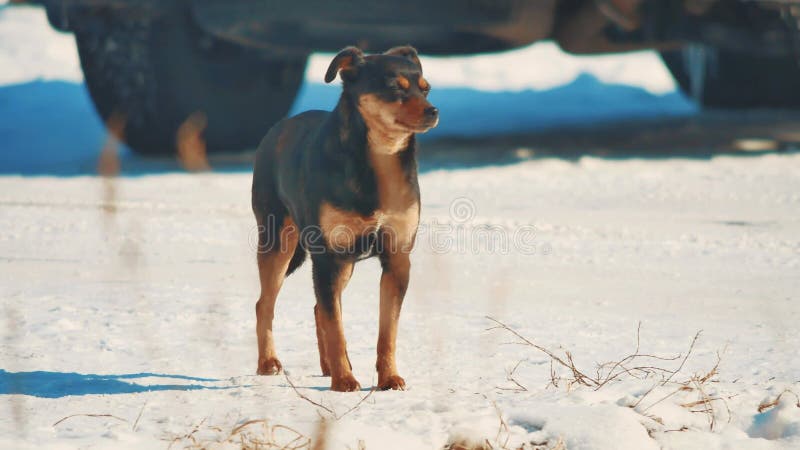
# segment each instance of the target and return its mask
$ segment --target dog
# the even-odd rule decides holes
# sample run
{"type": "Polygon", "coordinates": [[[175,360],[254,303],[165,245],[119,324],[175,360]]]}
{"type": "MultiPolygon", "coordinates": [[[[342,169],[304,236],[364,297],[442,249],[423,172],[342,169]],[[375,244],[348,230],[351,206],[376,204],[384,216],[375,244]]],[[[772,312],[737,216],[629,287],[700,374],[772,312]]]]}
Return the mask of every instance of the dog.
{"type": "Polygon", "coordinates": [[[259,375],[273,375],[281,372],[282,366],[276,355],[273,332],[274,305],[283,280],[311,256],[315,302],[314,310],[322,375],[331,376],[331,391],[354,391],[360,389],[348,357],[342,321],[342,292],[350,278],[356,261],[377,255],[381,262],[379,335],[377,345],[378,389],[405,389],[405,381],[398,373],[395,360],[398,319],[409,281],[410,258],[419,222],[420,194],[417,177],[416,134],[425,132],[438,125],[439,111],[427,99],[430,86],[424,77],[416,49],[409,46],[394,47],[382,54],[366,55],[357,47],[347,47],[334,57],[325,75],[326,84],[341,76],[343,91],[334,111],[308,111],[280,122],[270,129],[259,146],[255,158],[252,191],[252,205],[258,227],[258,266],[261,290],[256,306],[259,375]]]}

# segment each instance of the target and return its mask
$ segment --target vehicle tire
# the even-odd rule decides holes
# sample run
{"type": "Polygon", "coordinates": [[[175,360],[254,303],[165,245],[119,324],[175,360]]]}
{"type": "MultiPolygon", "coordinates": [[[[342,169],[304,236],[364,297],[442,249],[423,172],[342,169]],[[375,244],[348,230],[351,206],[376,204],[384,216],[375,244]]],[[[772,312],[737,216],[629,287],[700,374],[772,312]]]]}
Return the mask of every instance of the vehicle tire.
{"type": "MultiPolygon", "coordinates": [[[[794,57],[769,57],[711,49],[701,52],[697,57],[697,63],[705,66],[699,69],[704,73],[698,87],[699,100],[702,106],[719,108],[800,108],[800,67],[794,57]]],[[[662,58],[682,90],[688,95],[692,95],[692,84],[685,51],[661,52],[662,58]]]]}
{"type": "Polygon", "coordinates": [[[121,116],[125,124],[123,139],[138,153],[152,155],[175,154],[177,129],[191,115],[201,111],[207,118],[207,127],[203,134],[208,152],[232,152],[255,148],[270,126],[285,116],[291,106],[303,78],[307,58],[269,60],[243,47],[210,37],[196,27],[186,13],[170,13],[157,18],[127,17],[123,20],[112,15],[92,18],[96,25],[75,33],[82,67],[89,92],[99,114],[105,121],[114,114],[121,116]]]}

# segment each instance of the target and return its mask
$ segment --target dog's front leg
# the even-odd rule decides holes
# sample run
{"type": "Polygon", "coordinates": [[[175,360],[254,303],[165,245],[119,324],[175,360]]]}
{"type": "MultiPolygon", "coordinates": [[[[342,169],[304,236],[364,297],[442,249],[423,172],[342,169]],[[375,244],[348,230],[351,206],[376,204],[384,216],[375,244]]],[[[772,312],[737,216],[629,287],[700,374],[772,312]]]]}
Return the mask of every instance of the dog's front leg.
{"type": "Polygon", "coordinates": [[[383,270],[380,283],[380,308],[379,331],[376,368],[378,372],[378,388],[383,389],[403,390],[405,386],[405,381],[398,373],[395,360],[396,341],[399,317],[402,304],[409,280],[410,262],[408,252],[400,251],[381,255],[383,270]]]}
{"type": "Polygon", "coordinates": [[[319,314],[319,323],[322,329],[320,336],[324,341],[324,351],[331,374],[331,390],[346,392],[359,390],[360,386],[353,374],[347,355],[342,318],[341,294],[350,278],[353,270],[353,262],[327,254],[313,256],[313,271],[314,285],[319,314]]]}
{"type": "Polygon", "coordinates": [[[318,347],[321,371],[323,376],[330,376],[331,374],[327,353],[325,336],[323,328],[322,315],[323,314],[319,304],[315,304],[314,309],[318,347]]]}

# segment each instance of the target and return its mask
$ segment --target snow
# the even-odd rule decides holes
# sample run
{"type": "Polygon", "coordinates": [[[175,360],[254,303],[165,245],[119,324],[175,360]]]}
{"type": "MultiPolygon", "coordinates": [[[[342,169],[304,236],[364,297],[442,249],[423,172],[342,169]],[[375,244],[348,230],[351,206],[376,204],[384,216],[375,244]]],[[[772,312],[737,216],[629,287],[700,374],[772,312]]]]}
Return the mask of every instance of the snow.
{"type": "Polygon", "coordinates": [[[0,85],[17,84],[35,79],[48,80],[67,80],[80,83],[83,79],[73,35],[56,31],[50,27],[42,8],[30,6],[10,6],[0,3],[0,42],[4,43],[0,48],[0,85]]]}
{"type": "MultiPolygon", "coordinates": [[[[333,441],[353,446],[362,438],[370,448],[439,448],[459,427],[493,439],[500,423],[491,400],[506,417],[514,443],[562,438],[568,449],[647,448],[795,448],[799,443],[797,408],[787,402],[759,415],[757,405],[787,389],[800,392],[797,324],[799,196],[798,155],[771,155],[748,158],[716,157],[709,160],[536,160],[500,167],[422,173],[423,222],[466,226],[467,232],[487,223],[511,230],[527,225],[535,227],[534,252],[441,251],[422,236],[413,256],[412,284],[400,324],[399,366],[410,387],[407,392],[377,392],[332,427],[333,441]],[[592,371],[594,363],[618,359],[634,349],[637,322],[642,321],[642,352],[664,356],[683,354],[696,330],[704,331],[678,380],[710,370],[722,350],[718,381],[709,385],[707,395],[726,397],[727,408],[718,401],[715,431],[709,431],[708,417],[679,406],[696,399],[696,392],[673,396],[646,412],[663,420],[663,427],[629,406],[657,381],[626,379],[600,389],[549,387],[549,358],[529,347],[505,344],[512,336],[492,330],[485,314],[501,319],[541,346],[571,350],[578,364],[592,371]],[[451,218],[451,203],[460,197],[472,201],[473,219],[451,218]],[[508,391],[507,372],[522,359],[516,377],[529,391],[508,391]]],[[[248,173],[191,175],[177,174],[115,179],[115,213],[102,208],[109,186],[95,177],[49,178],[3,177],[0,182],[4,316],[1,389],[26,395],[5,395],[0,431],[7,444],[25,442],[34,447],[60,444],[116,448],[160,445],[158,439],[189,432],[199,421],[227,429],[247,419],[263,418],[313,433],[317,419],[316,408],[297,397],[284,377],[253,377],[255,362],[252,308],[258,289],[252,246],[254,224],[248,208],[248,173]],[[128,420],[74,418],[54,428],[53,422],[74,413],[107,413],[128,420]],[[137,432],[130,426],[145,404],[137,432]]],[[[279,356],[299,391],[341,414],[366,395],[327,392],[329,380],[318,375],[309,266],[287,279],[278,304],[276,332],[279,356]]],[[[360,263],[345,295],[345,320],[350,354],[357,376],[365,387],[375,382],[373,361],[377,324],[377,263],[360,263]]],[[[652,392],[648,405],[671,392],[667,387],[652,392]]]]}
{"type": "MultiPolygon", "coordinates": [[[[421,232],[412,259],[411,284],[400,322],[398,366],[409,387],[405,392],[367,392],[375,381],[379,265],[374,261],[360,262],[344,296],[345,327],[354,373],[366,390],[356,393],[329,392],[330,379],[319,376],[309,264],[287,279],[276,307],[276,347],[288,377],[255,377],[254,303],[259,289],[253,247],[256,226],[249,208],[249,172],[192,174],[139,171],[136,176],[103,179],[92,175],[67,177],[6,175],[0,181],[0,448],[180,448],[198,441],[215,448],[242,448],[228,438],[235,427],[257,419],[246,431],[265,438],[272,430],[283,445],[296,436],[282,425],[314,437],[321,417],[328,417],[327,448],[440,449],[448,442],[486,440],[512,448],[621,449],[794,449],[800,447],[800,413],[794,393],[799,393],[800,247],[800,153],[694,158],[527,158],[522,151],[519,163],[454,170],[428,166],[419,177],[423,196],[421,232]],[[487,315],[502,321],[527,338],[562,357],[568,350],[581,370],[593,375],[596,363],[620,360],[637,348],[637,327],[642,354],[684,358],[695,333],[702,331],[684,366],[663,387],[656,375],[641,379],[625,376],[598,389],[569,383],[570,372],[555,366],[558,387],[551,386],[551,358],[493,326],[487,315]],[[488,228],[522,238],[507,248],[486,248],[479,237],[488,228]],[[713,410],[687,406],[703,398],[696,386],[679,391],[676,384],[702,378],[714,368],[719,354],[718,372],[700,385],[713,410]],[[299,397],[298,392],[325,407],[320,408],[299,397]],[[758,412],[781,395],[778,404],[758,412]]],[[[39,9],[0,9],[0,59],[26,65],[0,88],[2,173],[52,174],[37,163],[42,146],[56,156],[59,143],[48,143],[25,110],[26,95],[10,96],[11,89],[44,86],[37,111],[43,111],[54,82],[72,93],[57,100],[65,111],[84,110],[69,126],[82,127],[73,141],[55,115],[49,118],[66,147],[61,164],[92,162],[104,135],[85,123],[91,117],[70,64],[57,63],[66,51],[45,51],[25,61],[25,46],[60,48],[62,35],[47,30],[39,9]],[[39,37],[38,45],[18,36],[39,37]]],[[[455,62],[484,68],[487,80],[497,75],[483,57],[455,62]]],[[[678,369],[681,358],[648,361],[669,370],[678,369]]],[[[441,85],[464,79],[442,68],[441,85]]],[[[562,87],[584,80],[565,69],[562,87]]]]}
{"type": "Polygon", "coordinates": [[[536,434],[543,434],[535,440],[539,442],[566,437],[566,448],[578,450],[607,449],[612,448],[622,450],[659,450],[659,445],[647,435],[647,431],[640,422],[640,417],[630,409],[611,406],[588,406],[584,405],[572,406],[534,404],[511,417],[511,425],[517,425],[536,434]]]}
{"type": "MultiPolygon", "coordinates": [[[[649,51],[612,55],[572,56],[564,53],[553,42],[542,42],[522,49],[480,56],[448,57],[437,57],[423,56],[421,60],[428,79],[435,88],[470,86],[483,91],[503,91],[546,90],[568,84],[582,75],[590,75],[605,84],[623,84],[642,88],[653,94],[665,94],[676,90],[676,84],[656,53],[649,51]]],[[[334,54],[322,53],[311,56],[306,74],[307,80],[321,80],[334,54]]]]}
{"type": "Polygon", "coordinates": [[[748,431],[748,435],[755,438],[762,438],[770,440],[777,440],[800,436],[800,399],[795,395],[782,395],[777,405],[772,409],[757,415],[753,418],[753,423],[748,431]]]}

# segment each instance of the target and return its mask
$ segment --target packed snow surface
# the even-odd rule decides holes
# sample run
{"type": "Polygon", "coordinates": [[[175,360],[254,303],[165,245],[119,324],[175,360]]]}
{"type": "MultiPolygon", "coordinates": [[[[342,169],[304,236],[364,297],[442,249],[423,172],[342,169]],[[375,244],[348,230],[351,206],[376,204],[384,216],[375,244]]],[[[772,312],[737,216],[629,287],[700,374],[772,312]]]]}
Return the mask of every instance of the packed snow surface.
{"type": "MultiPolygon", "coordinates": [[[[400,322],[398,364],[409,388],[404,392],[368,392],[373,383],[380,268],[375,261],[360,262],[344,296],[345,327],[354,373],[366,389],[355,394],[329,392],[330,379],[319,376],[309,264],[288,279],[279,297],[275,327],[277,350],[288,376],[257,377],[254,306],[259,289],[254,255],[255,223],[249,208],[249,173],[153,174],[119,178],[2,176],[0,186],[0,449],[241,447],[242,440],[301,445],[305,436],[327,436],[328,448],[439,449],[448,443],[490,442],[494,449],[795,449],[800,447],[800,357],[800,302],[800,155],[794,153],[702,159],[530,159],[530,148],[513,164],[447,171],[428,164],[420,179],[423,197],[421,230],[412,260],[411,284],[400,322]],[[560,365],[554,357],[601,381],[618,374],[600,387],[560,365]],[[530,341],[528,345],[487,317],[498,320],[530,341]],[[621,362],[604,366],[597,376],[596,363],[621,362]]],[[[93,169],[104,136],[86,95],[72,37],[51,31],[40,8],[0,8],[0,168],[3,173],[51,173],[80,162],[93,169]]],[[[513,53],[475,58],[425,58],[426,73],[435,88],[480,89],[512,102],[514,117],[532,113],[519,104],[553,97],[552,104],[603,88],[635,109],[674,87],[652,52],[598,59],[568,59],[548,43],[513,53]],[[546,97],[513,96],[507,91],[538,89],[546,97]]],[[[468,120],[475,105],[497,107],[497,96],[460,104],[475,95],[473,90],[452,102],[454,123],[468,120]]],[[[313,56],[307,76],[317,81],[330,56],[313,56]]],[[[313,95],[308,85],[296,109],[331,100],[313,95]]],[[[567,117],[564,111],[552,110],[540,117],[567,117]]]]}
{"type": "MultiPolygon", "coordinates": [[[[512,165],[464,170],[433,170],[422,174],[422,228],[413,257],[412,280],[400,323],[398,365],[409,386],[406,392],[375,392],[349,414],[329,424],[330,439],[342,448],[364,439],[367,448],[439,448],[450,439],[496,439],[502,416],[512,445],[563,442],[568,449],[633,449],[796,448],[800,443],[798,406],[800,361],[797,357],[800,279],[800,154],[702,159],[612,160],[584,157],[575,162],[552,159],[528,160],[512,165]],[[657,373],[642,379],[626,375],[598,389],[568,382],[573,376],[556,364],[557,388],[551,382],[551,358],[503,330],[493,330],[489,315],[562,358],[568,350],[584,373],[594,374],[595,362],[618,361],[635,350],[639,323],[640,353],[681,359],[643,361],[663,369],[676,370],[697,331],[703,330],[683,368],[663,387],[657,373]],[[716,364],[720,364],[710,379],[695,387],[689,380],[703,378],[716,364]],[[712,411],[689,404],[702,400],[701,385],[712,411]],[[496,246],[481,238],[486,229],[495,230],[496,246]],[[775,406],[758,411],[788,389],[775,406]]],[[[369,392],[344,394],[327,391],[330,380],[319,375],[312,307],[314,303],[308,264],[287,280],[277,304],[276,349],[290,377],[254,377],[256,358],[253,305],[259,292],[253,246],[255,224],[249,209],[249,174],[241,174],[161,175],[106,180],[95,178],[0,178],[0,256],[4,325],[0,329],[0,393],[0,448],[153,448],[200,427],[206,440],[222,439],[212,426],[228,431],[248,420],[263,418],[313,436],[320,415],[334,415],[300,398],[293,388],[341,416],[369,392]],[[78,414],[109,414],[119,417],[75,417],[53,426],[60,418],[78,414]]],[[[344,297],[345,327],[354,373],[365,388],[373,385],[380,267],[374,260],[359,263],[344,297]]]]}

